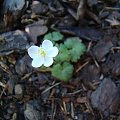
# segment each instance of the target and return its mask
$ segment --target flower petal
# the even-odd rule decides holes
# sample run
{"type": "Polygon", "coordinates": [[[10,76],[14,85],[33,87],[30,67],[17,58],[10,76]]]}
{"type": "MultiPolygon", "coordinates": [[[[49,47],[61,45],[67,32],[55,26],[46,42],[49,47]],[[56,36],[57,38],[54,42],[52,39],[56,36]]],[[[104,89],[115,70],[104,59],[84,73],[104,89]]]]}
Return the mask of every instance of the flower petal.
{"type": "Polygon", "coordinates": [[[53,43],[49,40],[44,40],[42,43],[42,47],[45,51],[49,51],[49,48],[50,50],[53,46],[53,43]]]}
{"type": "Polygon", "coordinates": [[[36,68],[41,66],[44,62],[44,57],[38,57],[34,58],[32,62],[32,66],[36,68]]]}
{"type": "Polygon", "coordinates": [[[28,50],[28,53],[31,58],[35,58],[38,57],[39,53],[38,55],[38,51],[39,47],[34,45],[35,46],[31,46],[28,50]]]}
{"type": "Polygon", "coordinates": [[[50,57],[54,57],[58,54],[58,50],[59,51],[57,47],[55,47],[51,48],[47,53],[47,56],[50,57]]]}
{"type": "Polygon", "coordinates": [[[53,63],[53,58],[51,57],[45,57],[44,66],[48,67],[52,65],[53,63]]]}

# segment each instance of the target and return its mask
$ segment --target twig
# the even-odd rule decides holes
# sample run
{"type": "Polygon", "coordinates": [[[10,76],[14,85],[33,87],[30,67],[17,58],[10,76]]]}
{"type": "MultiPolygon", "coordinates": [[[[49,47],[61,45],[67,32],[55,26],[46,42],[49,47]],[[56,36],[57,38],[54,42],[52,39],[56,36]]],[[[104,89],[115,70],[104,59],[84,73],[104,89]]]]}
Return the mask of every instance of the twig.
{"type": "Polygon", "coordinates": [[[53,98],[52,103],[52,115],[51,120],[54,120],[53,116],[54,110],[54,105],[55,107],[54,100],[53,98]]]}
{"type": "Polygon", "coordinates": [[[31,76],[32,72],[31,72],[27,74],[20,79],[23,80],[31,76]]]}
{"type": "Polygon", "coordinates": [[[0,86],[4,87],[5,89],[6,87],[6,85],[4,83],[0,82],[0,86]]]}
{"type": "Polygon", "coordinates": [[[112,47],[111,50],[120,50],[120,47],[112,47]]]}
{"type": "Polygon", "coordinates": [[[105,10],[111,10],[116,11],[120,11],[120,8],[116,8],[110,7],[105,7],[105,10]]]}
{"type": "Polygon", "coordinates": [[[6,89],[7,88],[4,88],[0,95],[0,100],[2,96],[6,89]]]}
{"type": "Polygon", "coordinates": [[[63,101],[64,112],[67,113],[67,110],[65,102],[63,101]]]}
{"type": "Polygon", "coordinates": [[[94,59],[95,65],[99,68],[100,67],[97,61],[94,59]]]}
{"type": "Polygon", "coordinates": [[[112,47],[111,50],[114,55],[115,51],[113,50],[120,50],[120,47],[112,47]]]}
{"type": "Polygon", "coordinates": [[[55,89],[52,89],[52,90],[49,96],[49,99],[52,98],[53,94],[55,93],[55,89]]]}
{"type": "Polygon", "coordinates": [[[62,83],[60,82],[58,83],[57,83],[50,87],[44,90],[41,94],[44,94],[45,93],[54,87],[62,83]]]}
{"type": "Polygon", "coordinates": [[[81,85],[84,91],[88,91],[87,90],[83,83],[81,85]]]}
{"type": "Polygon", "coordinates": [[[82,91],[82,89],[76,91],[75,92],[69,93],[67,93],[67,95],[71,95],[69,96],[74,95],[82,91]]]}
{"type": "Polygon", "coordinates": [[[99,68],[100,67],[94,56],[90,50],[90,52],[91,56],[97,68],[98,67],[99,68]]]}
{"type": "Polygon", "coordinates": [[[74,109],[72,101],[71,103],[71,115],[73,119],[74,117],[74,109]]]}
{"type": "Polygon", "coordinates": [[[56,105],[54,108],[53,116],[53,120],[54,120],[54,119],[56,112],[56,105]]]}
{"type": "Polygon", "coordinates": [[[94,114],[94,113],[90,105],[89,106],[89,102],[87,103],[85,103],[85,104],[88,109],[92,114],[93,116],[94,114]]]}
{"type": "Polygon", "coordinates": [[[64,114],[64,107],[63,109],[62,105],[60,105],[61,110],[64,114]]]}
{"type": "Polygon", "coordinates": [[[87,53],[89,51],[92,45],[92,41],[90,42],[89,43],[87,49],[87,53]]]}
{"type": "Polygon", "coordinates": [[[0,68],[5,72],[8,74],[11,74],[11,72],[8,67],[7,65],[0,61],[0,68]]]}
{"type": "Polygon", "coordinates": [[[88,61],[86,62],[77,69],[76,72],[78,72],[90,62],[88,61]]]}

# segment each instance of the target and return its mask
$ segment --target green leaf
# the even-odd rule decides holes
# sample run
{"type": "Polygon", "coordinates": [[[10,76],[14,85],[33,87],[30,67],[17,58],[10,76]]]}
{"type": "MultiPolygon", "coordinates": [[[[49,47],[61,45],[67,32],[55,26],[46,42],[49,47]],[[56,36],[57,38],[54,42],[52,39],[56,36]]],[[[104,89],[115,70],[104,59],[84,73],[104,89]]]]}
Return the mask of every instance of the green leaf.
{"type": "Polygon", "coordinates": [[[71,58],[70,53],[68,50],[63,52],[58,56],[60,57],[60,61],[63,62],[68,61],[69,62],[71,58]]]}
{"type": "Polygon", "coordinates": [[[69,39],[68,37],[64,43],[67,48],[70,49],[74,47],[74,45],[81,43],[81,40],[77,37],[70,37],[69,39]]]}
{"type": "Polygon", "coordinates": [[[49,33],[44,36],[44,39],[47,39],[52,41],[53,42],[57,41],[62,40],[64,36],[59,32],[51,32],[53,33],[49,33]]]}
{"type": "Polygon", "coordinates": [[[44,36],[44,40],[47,39],[52,41],[53,38],[51,33],[49,33],[44,36]]]}
{"type": "Polygon", "coordinates": [[[82,43],[81,42],[79,38],[73,37],[72,38],[68,38],[64,43],[67,49],[68,47],[70,54],[71,57],[72,55],[71,60],[72,62],[76,62],[80,59],[81,55],[83,55],[86,50],[86,48],[84,44],[82,43]]]}
{"type": "Polygon", "coordinates": [[[73,66],[73,65],[67,62],[62,63],[64,64],[57,63],[59,64],[54,65],[52,69],[52,75],[57,78],[63,81],[67,81],[70,80],[73,74],[74,67],[73,66]]]}
{"type": "Polygon", "coordinates": [[[52,32],[53,41],[57,41],[62,40],[64,36],[59,32],[52,32]]]}
{"type": "Polygon", "coordinates": [[[55,61],[58,62],[63,62],[68,61],[69,62],[71,58],[70,51],[66,48],[64,44],[60,44],[59,49],[59,54],[55,57],[55,61]]]}

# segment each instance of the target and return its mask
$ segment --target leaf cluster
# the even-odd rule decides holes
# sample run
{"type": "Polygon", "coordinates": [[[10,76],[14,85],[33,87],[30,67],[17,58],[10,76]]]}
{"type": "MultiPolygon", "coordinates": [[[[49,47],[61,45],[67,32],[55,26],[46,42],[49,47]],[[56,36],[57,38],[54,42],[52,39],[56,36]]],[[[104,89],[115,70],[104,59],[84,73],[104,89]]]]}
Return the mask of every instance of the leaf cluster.
{"type": "Polygon", "coordinates": [[[62,40],[64,36],[59,32],[55,31],[53,32],[51,32],[47,34],[44,36],[44,41],[46,39],[50,40],[54,43],[57,41],[62,40]]]}
{"type": "Polygon", "coordinates": [[[74,68],[73,65],[68,62],[65,62],[61,64],[59,63],[55,64],[52,69],[52,75],[57,78],[61,80],[66,81],[70,80],[70,79],[72,76],[74,68]]]}
{"type": "MultiPolygon", "coordinates": [[[[71,76],[72,78],[74,68],[72,64],[73,62],[77,62],[80,58],[82,54],[83,55],[85,53],[86,49],[85,45],[81,42],[79,38],[75,37],[69,37],[71,38],[67,38],[64,42],[65,43],[56,44],[59,49],[59,53],[55,58],[55,62],[52,68],[52,75],[57,78],[61,80],[66,81],[70,80],[71,76]]],[[[51,32],[53,33],[49,33],[44,36],[44,39],[48,39],[52,41],[54,43],[56,43],[58,41],[63,40],[64,36],[59,32],[51,32]]]]}
{"type": "Polygon", "coordinates": [[[80,59],[81,55],[83,55],[86,50],[86,49],[85,45],[81,42],[79,38],[75,37],[71,37],[73,38],[68,38],[64,43],[64,44],[69,51],[69,53],[71,57],[71,62],[76,62],[80,59]]]}

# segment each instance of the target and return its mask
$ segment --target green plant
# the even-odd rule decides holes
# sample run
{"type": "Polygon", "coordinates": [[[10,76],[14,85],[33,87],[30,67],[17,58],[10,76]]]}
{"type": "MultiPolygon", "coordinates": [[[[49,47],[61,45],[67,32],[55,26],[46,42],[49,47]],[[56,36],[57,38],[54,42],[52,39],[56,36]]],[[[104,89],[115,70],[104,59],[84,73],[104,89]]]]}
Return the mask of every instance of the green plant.
{"type": "Polygon", "coordinates": [[[58,48],[59,48],[59,54],[55,57],[55,61],[58,63],[65,62],[65,61],[69,62],[71,58],[70,52],[69,51],[64,44],[60,44],[58,48]]]}
{"type": "Polygon", "coordinates": [[[77,62],[80,58],[82,54],[83,55],[85,53],[86,49],[85,45],[84,45],[78,37],[72,37],[68,38],[60,43],[60,41],[58,44],[58,40],[59,41],[63,40],[64,36],[59,32],[51,32],[53,33],[49,33],[44,36],[44,39],[48,39],[52,41],[57,46],[59,50],[59,54],[54,58],[55,61],[53,66],[52,67],[51,71],[53,76],[61,80],[66,81],[70,80],[73,74],[74,68],[72,64],[73,62],[77,62]]]}
{"type": "Polygon", "coordinates": [[[57,31],[49,33],[44,36],[44,40],[45,39],[51,40],[54,44],[56,41],[62,40],[64,36],[59,32],[55,32],[57,31]]]}
{"type": "Polygon", "coordinates": [[[71,37],[73,38],[68,38],[64,43],[65,46],[67,46],[65,47],[69,49],[70,55],[71,57],[72,55],[71,60],[71,62],[76,62],[80,59],[81,55],[83,55],[86,50],[86,48],[84,44],[82,43],[81,43],[80,39],[76,37],[71,37]]]}
{"type": "Polygon", "coordinates": [[[72,76],[74,68],[73,65],[67,62],[62,63],[64,64],[57,63],[57,64],[53,66],[52,71],[52,75],[57,78],[61,80],[66,81],[70,80],[72,76]]]}

